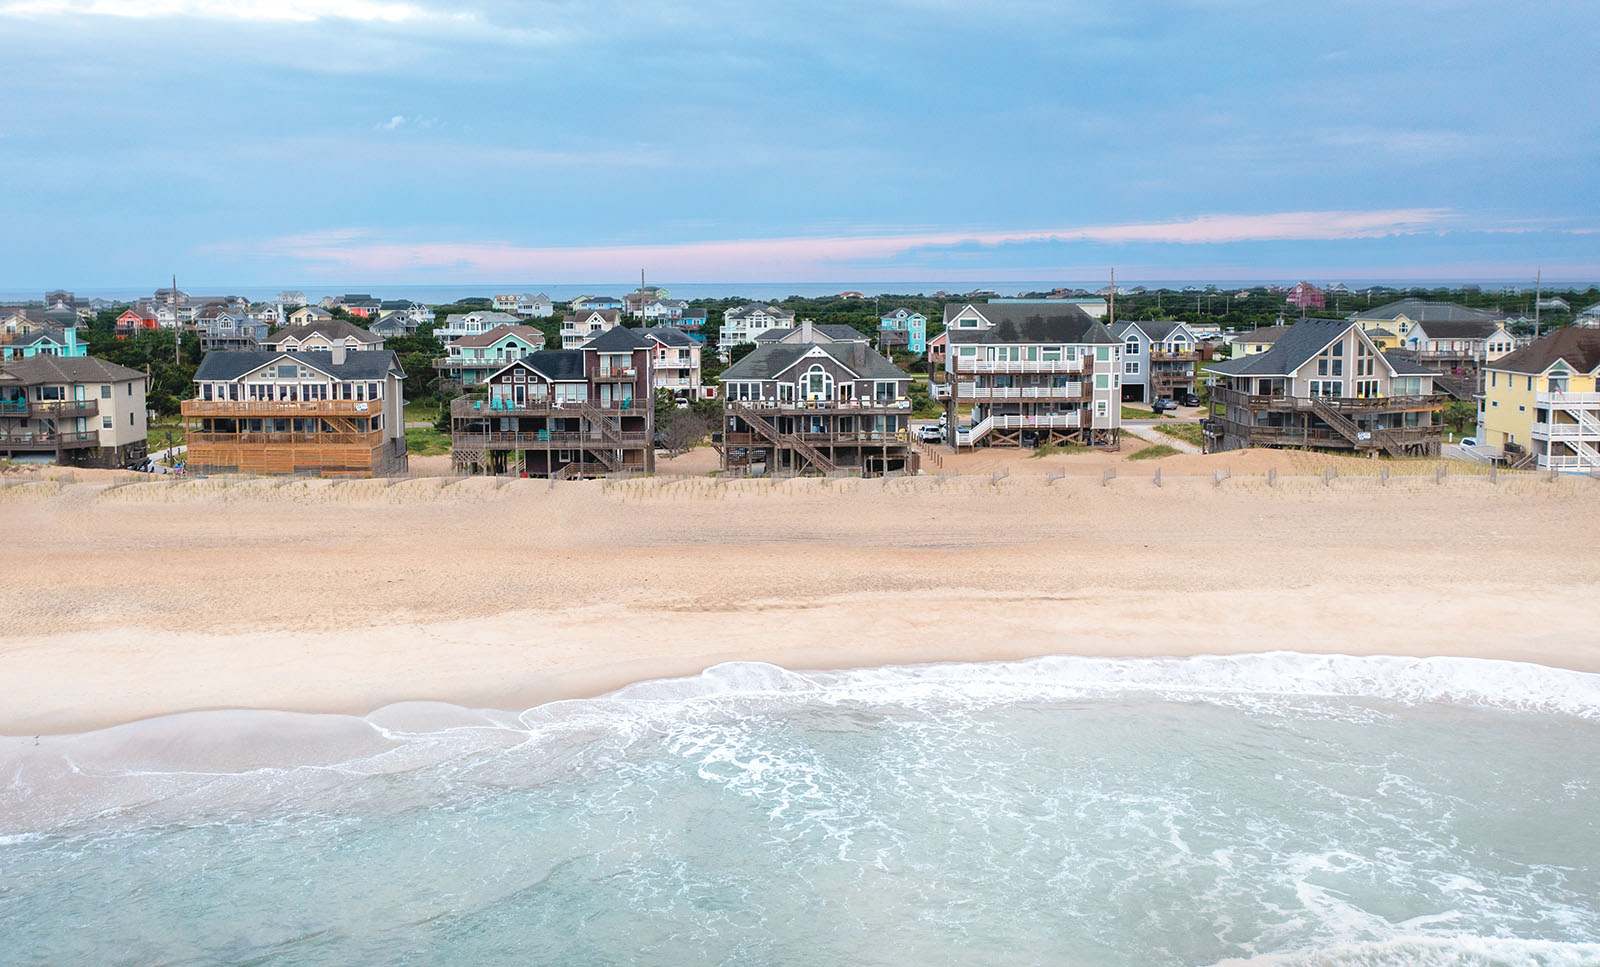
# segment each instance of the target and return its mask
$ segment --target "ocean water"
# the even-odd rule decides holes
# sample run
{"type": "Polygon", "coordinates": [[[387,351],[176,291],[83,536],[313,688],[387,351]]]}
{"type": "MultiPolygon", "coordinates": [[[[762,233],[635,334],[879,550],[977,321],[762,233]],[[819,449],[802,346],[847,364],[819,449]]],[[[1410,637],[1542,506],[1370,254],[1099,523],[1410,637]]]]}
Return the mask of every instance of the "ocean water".
{"type": "Polygon", "coordinates": [[[419,704],[391,707],[366,718],[255,712],[192,713],[77,737],[0,739],[0,962],[8,964],[1222,964],[1600,964],[1600,677],[1507,662],[1279,655],[1123,660],[1075,658],[796,674],[757,664],[722,665],[697,678],[637,685],[608,697],[507,714],[419,704]]]}

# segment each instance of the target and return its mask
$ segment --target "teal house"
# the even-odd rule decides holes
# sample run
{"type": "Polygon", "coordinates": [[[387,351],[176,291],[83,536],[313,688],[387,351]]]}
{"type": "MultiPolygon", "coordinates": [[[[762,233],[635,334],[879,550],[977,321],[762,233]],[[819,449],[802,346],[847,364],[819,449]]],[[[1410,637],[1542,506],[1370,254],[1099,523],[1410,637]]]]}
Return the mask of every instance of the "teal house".
{"type": "Polygon", "coordinates": [[[925,352],[927,325],[925,316],[902,307],[880,318],[880,349],[899,349],[919,355],[925,352]]]}
{"type": "Polygon", "coordinates": [[[33,324],[19,313],[5,321],[4,327],[0,327],[0,360],[24,359],[39,356],[84,357],[88,355],[86,344],[80,341],[76,327],[59,327],[33,324]]]}

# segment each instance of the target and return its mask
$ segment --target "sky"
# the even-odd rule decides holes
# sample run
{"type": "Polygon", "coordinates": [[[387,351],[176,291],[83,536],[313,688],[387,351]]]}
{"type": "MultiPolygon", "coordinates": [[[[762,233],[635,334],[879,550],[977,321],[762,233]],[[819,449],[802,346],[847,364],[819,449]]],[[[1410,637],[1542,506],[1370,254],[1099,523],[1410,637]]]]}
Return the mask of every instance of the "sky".
{"type": "Polygon", "coordinates": [[[7,64],[0,76],[0,289],[150,287],[174,273],[195,285],[627,282],[639,277],[678,282],[1054,279],[1189,280],[1498,279],[1600,281],[1600,3],[1454,0],[1178,0],[804,0],[530,0],[0,0],[7,64]]]}

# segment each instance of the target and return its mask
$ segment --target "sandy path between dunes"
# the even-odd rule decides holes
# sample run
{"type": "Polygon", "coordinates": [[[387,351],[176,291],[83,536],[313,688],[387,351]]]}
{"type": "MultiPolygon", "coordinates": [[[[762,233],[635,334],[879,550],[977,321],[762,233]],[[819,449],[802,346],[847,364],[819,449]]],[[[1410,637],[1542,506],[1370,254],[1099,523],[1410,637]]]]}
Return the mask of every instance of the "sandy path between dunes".
{"type": "Polygon", "coordinates": [[[1428,465],[1398,465],[1385,485],[1370,462],[1281,453],[1168,457],[1163,487],[1154,486],[1152,466],[1120,461],[1117,479],[1102,487],[1098,464],[1013,459],[998,484],[972,465],[950,480],[730,482],[658,479],[622,483],[414,479],[395,483],[214,479],[177,482],[80,474],[78,483],[34,480],[0,490],[0,524],[15,580],[0,585],[0,734],[77,731],[193,708],[248,707],[363,713],[398,700],[432,700],[511,709],[743,659],[801,668],[1024,657],[1041,654],[1166,655],[1289,648],[1306,651],[1503,657],[1600,672],[1591,561],[1600,484],[1581,479],[1451,476],[1437,484],[1428,465]],[[1046,469],[1085,473],[1047,483],[1046,469]],[[1209,471],[1226,465],[1233,476],[1217,485],[1209,471]],[[1325,466],[1342,468],[1329,486],[1319,474],[1325,466]],[[1268,487],[1267,465],[1285,474],[1268,487]]]}

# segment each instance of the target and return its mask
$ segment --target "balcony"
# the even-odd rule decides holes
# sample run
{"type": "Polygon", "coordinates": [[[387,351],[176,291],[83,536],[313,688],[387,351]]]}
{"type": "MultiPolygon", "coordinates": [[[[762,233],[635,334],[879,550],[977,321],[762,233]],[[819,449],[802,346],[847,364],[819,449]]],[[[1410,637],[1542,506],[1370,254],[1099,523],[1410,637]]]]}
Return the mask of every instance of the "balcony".
{"type": "Polygon", "coordinates": [[[960,392],[960,398],[978,401],[1038,399],[1080,399],[1088,395],[1090,384],[1080,381],[1070,381],[1063,386],[1057,387],[996,387],[974,386],[960,392]]]}
{"type": "Polygon", "coordinates": [[[648,434],[635,432],[606,435],[596,432],[570,432],[538,431],[526,432],[497,431],[486,433],[452,433],[452,447],[468,449],[521,449],[584,448],[601,450],[634,449],[648,446],[648,434]]]}
{"type": "Polygon", "coordinates": [[[1600,472],[1600,461],[1577,455],[1549,455],[1541,454],[1536,457],[1538,470],[1595,474],[1600,472]]]}
{"type": "Polygon", "coordinates": [[[1087,357],[1081,356],[1076,358],[1049,361],[1039,360],[996,360],[976,359],[952,355],[948,357],[952,370],[969,373],[1081,373],[1093,368],[1086,367],[1087,357]]]}
{"type": "Polygon", "coordinates": [[[637,374],[635,367],[601,367],[594,378],[606,380],[632,380],[637,374]]]}
{"type": "Polygon", "coordinates": [[[762,413],[833,412],[855,413],[864,412],[891,412],[911,409],[911,401],[907,398],[901,397],[892,401],[866,400],[800,400],[786,401],[764,400],[728,400],[762,413]]]}
{"type": "MultiPolygon", "coordinates": [[[[1333,409],[1352,415],[1404,412],[1441,409],[1448,400],[1447,396],[1440,394],[1409,396],[1345,397],[1326,399],[1327,404],[1333,409]]],[[[1315,403],[1311,398],[1265,395],[1253,395],[1218,387],[1211,390],[1211,399],[1216,402],[1257,412],[1303,413],[1313,411],[1315,403]]]]}
{"type": "Polygon", "coordinates": [[[1600,423],[1591,420],[1588,424],[1555,422],[1534,422],[1530,428],[1533,439],[1554,440],[1570,440],[1583,439],[1600,445],[1600,423]]]}
{"type": "Polygon", "coordinates": [[[81,400],[47,401],[17,399],[0,401],[0,415],[27,416],[50,418],[94,416],[98,414],[98,399],[81,400]]]}
{"type": "Polygon", "coordinates": [[[441,370],[479,369],[497,370],[524,357],[512,356],[480,358],[448,356],[432,360],[432,367],[441,370]]]}
{"type": "Polygon", "coordinates": [[[382,413],[382,400],[360,401],[346,400],[282,401],[251,400],[241,401],[211,401],[194,399],[181,402],[181,414],[186,417],[304,417],[368,415],[382,413]]]}
{"type": "Polygon", "coordinates": [[[237,433],[191,432],[186,436],[186,442],[190,447],[240,445],[308,445],[312,444],[382,446],[384,440],[382,431],[373,431],[365,433],[333,432],[241,432],[237,433]]]}
{"type": "Polygon", "coordinates": [[[80,449],[99,445],[99,431],[68,432],[48,431],[0,431],[0,449],[19,450],[39,450],[80,449]]]}
{"type": "Polygon", "coordinates": [[[1536,405],[1541,407],[1562,408],[1600,408],[1600,393],[1539,392],[1535,395],[1536,405]]]}
{"type": "Polygon", "coordinates": [[[1149,357],[1152,362],[1169,362],[1173,363],[1194,362],[1198,360],[1200,355],[1196,350],[1181,352],[1151,351],[1149,357]]]}
{"type": "Polygon", "coordinates": [[[531,399],[520,401],[463,397],[451,401],[451,417],[482,417],[553,416],[578,418],[585,406],[613,415],[644,412],[652,407],[654,401],[647,399],[635,400],[631,399],[606,401],[531,399]]]}

